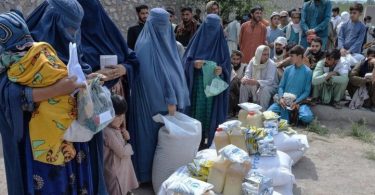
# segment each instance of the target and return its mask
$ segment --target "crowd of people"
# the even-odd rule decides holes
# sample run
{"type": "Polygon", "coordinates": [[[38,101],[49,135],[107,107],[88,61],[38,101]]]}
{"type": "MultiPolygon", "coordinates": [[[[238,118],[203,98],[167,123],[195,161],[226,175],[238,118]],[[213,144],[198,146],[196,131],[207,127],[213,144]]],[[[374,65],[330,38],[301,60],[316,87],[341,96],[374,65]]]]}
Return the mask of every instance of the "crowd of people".
{"type": "Polygon", "coordinates": [[[14,10],[0,15],[0,42],[2,50],[0,57],[0,129],[3,145],[8,190],[9,194],[126,194],[137,188],[139,184],[151,181],[152,165],[161,125],[153,121],[155,114],[167,114],[172,116],[177,112],[182,112],[200,121],[202,125],[202,137],[200,149],[208,148],[212,143],[216,128],[228,118],[237,116],[239,111],[238,103],[251,102],[261,105],[263,111],[270,110],[292,123],[307,125],[315,119],[310,107],[316,104],[329,104],[340,110],[343,106],[342,100],[349,99],[348,106],[353,109],[364,107],[375,112],[375,64],[374,29],[371,25],[371,17],[367,15],[362,23],[363,4],[353,3],[348,10],[340,13],[339,8],[333,8],[330,0],[311,0],[304,3],[302,8],[296,8],[289,11],[273,12],[269,18],[264,18],[264,7],[256,6],[250,10],[246,20],[242,17],[233,17],[228,24],[220,18],[220,5],[215,1],[207,2],[205,19],[201,15],[201,10],[188,7],[181,8],[181,23],[175,24],[176,17],[173,9],[156,8],[150,9],[146,4],[136,7],[138,24],[129,28],[126,41],[117,27],[107,14],[99,0],[46,0],[25,19],[21,12],[14,10]],[[103,83],[112,93],[111,100],[114,108],[115,116],[111,123],[88,142],[67,142],[62,137],[63,133],[77,116],[76,97],[69,95],[78,89],[82,90],[87,86],[78,82],[76,77],[68,77],[67,65],[70,58],[70,42],[77,44],[79,64],[88,79],[99,77],[103,83]],[[207,71],[230,86],[219,94],[207,96],[207,71]],[[100,55],[116,55],[119,63],[100,68],[100,55]]]}

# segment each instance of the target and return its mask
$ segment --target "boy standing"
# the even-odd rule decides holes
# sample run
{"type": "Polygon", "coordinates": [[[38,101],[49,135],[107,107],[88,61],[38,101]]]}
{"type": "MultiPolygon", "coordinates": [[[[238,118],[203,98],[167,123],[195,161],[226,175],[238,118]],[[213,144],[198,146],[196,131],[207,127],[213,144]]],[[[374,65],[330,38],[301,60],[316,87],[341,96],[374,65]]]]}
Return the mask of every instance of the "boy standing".
{"type": "Polygon", "coordinates": [[[353,57],[358,58],[355,56],[362,58],[364,57],[360,54],[362,49],[362,45],[365,37],[366,31],[366,26],[360,21],[360,17],[363,11],[363,7],[362,4],[356,3],[354,3],[350,8],[350,21],[342,25],[339,36],[338,37],[338,50],[339,48],[342,56],[346,56],[348,54],[357,54],[353,57]]]}

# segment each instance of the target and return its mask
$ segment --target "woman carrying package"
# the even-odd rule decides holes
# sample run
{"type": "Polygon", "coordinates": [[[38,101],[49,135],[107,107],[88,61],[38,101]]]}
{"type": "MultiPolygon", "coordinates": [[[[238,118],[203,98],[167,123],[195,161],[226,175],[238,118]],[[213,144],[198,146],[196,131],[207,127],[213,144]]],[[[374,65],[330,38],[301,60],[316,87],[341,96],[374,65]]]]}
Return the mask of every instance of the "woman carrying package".
{"type": "MultiPolygon", "coordinates": [[[[85,86],[80,86],[71,79],[66,79],[67,73],[65,64],[58,58],[54,49],[47,43],[34,42],[23,18],[19,12],[11,12],[0,15],[0,30],[2,35],[1,46],[6,50],[1,55],[1,68],[0,85],[1,95],[0,100],[2,107],[0,119],[0,127],[3,138],[5,151],[4,156],[7,175],[8,190],[9,194],[75,194],[81,192],[92,193],[91,171],[86,148],[65,143],[62,138],[62,134],[69,126],[74,116],[74,106],[75,100],[69,96],[76,88],[85,86]]],[[[83,14],[82,9],[77,2],[72,1],[70,5],[76,14],[71,18],[79,24],[83,14]]]]}
{"type": "Polygon", "coordinates": [[[209,14],[206,19],[190,42],[186,50],[182,61],[190,94],[191,106],[186,111],[189,116],[198,120],[202,123],[202,136],[201,149],[209,147],[213,140],[215,131],[219,124],[224,123],[227,117],[229,89],[215,96],[208,97],[206,92],[205,92],[207,80],[205,75],[209,75],[213,73],[228,84],[230,83],[231,69],[231,64],[229,51],[222,27],[220,17],[215,14],[209,14]],[[205,74],[206,70],[213,71],[205,74]]]}
{"type": "Polygon", "coordinates": [[[168,113],[172,116],[177,109],[183,109],[189,105],[189,99],[187,87],[180,58],[178,52],[175,38],[172,27],[169,20],[169,13],[163,9],[159,8],[152,9],[143,30],[139,36],[135,48],[140,64],[139,71],[139,75],[132,84],[132,102],[130,105],[130,114],[129,127],[131,139],[130,141],[134,150],[134,164],[139,182],[147,182],[151,180],[152,165],[156,146],[158,138],[158,132],[161,125],[153,121],[152,117],[158,114],[163,114],[168,113]]]}

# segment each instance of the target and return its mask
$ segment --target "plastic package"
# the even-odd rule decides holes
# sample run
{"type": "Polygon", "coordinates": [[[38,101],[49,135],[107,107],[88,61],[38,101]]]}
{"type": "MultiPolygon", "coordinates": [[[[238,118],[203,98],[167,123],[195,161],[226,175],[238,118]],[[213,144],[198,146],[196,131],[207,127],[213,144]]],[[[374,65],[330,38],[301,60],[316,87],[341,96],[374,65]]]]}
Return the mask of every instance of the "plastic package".
{"type": "Polygon", "coordinates": [[[115,114],[111,99],[111,94],[109,90],[105,87],[101,86],[99,76],[94,79],[89,81],[87,88],[79,91],[78,96],[77,105],[78,103],[78,122],[82,125],[90,130],[95,133],[99,132],[111,123],[115,116],[115,114]]]}
{"type": "Polygon", "coordinates": [[[185,178],[183,178],[179,180],[177,180],[171,183],[170,184],[167,188],[167,195],[174,195],[178,194],[189,195],[202,195],[206,193],[212,189],[214,185],[189,177],[185,178]]]}
{"type": "Polygon", "coordinates": [[[260,105],[252,103],[247,102],[245,103],[238,104],[239,108],[240,107],[244,110],[248,112],[255,111],[259,111],[263,108],[260,105]]]}
{"type": "Polygon", "coordinates": [[[272,195],[273,191],[272,183],[272,179],[268,178],[263,175],[256,172],[252,172],[245,178],[245,182],[242,184],[243,194],[246,195],[272,195]]]}
{"type": "Polygon", "coordinates": [[[278,127],[279,125],[277,120],[267,120],[263,122],[266,133],[270,134],[271,136],[279,134],[278,133],[278,127]]]}
{"type": "Polygon", "coordinates": [[[250,163],[251,160],[248,154],[243,150],[231,144],[232,145],[229,145],[220,150],[219,154],[221,155],[230,161],[234,163],[241,163],[239,164],[246,163],[250,163]]]}
{"type": "Polygon", "coordinates": [[[263,139],[258,141],[258,151],[261,156],[276,156],[276,154],[277,150],[275,145],[274,144],[274,140],[273,138],[270,134],[264,138],[263,139]]]}

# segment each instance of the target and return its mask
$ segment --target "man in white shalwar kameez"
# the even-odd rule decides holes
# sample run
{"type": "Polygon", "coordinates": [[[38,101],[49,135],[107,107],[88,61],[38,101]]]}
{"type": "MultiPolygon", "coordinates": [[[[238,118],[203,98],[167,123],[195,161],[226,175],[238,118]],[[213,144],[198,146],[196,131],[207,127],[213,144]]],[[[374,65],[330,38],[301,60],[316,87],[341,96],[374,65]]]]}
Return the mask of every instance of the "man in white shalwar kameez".
{"type": "Polygon", "coordinates": [[[247,102],[251,96],[254,103],[256,103],[262,106],[263,110],[267,110],[269,106],[272,96],[277,92],[278,82],[277,71],[276,65],[270,58],[270,47],[262,45],[257,48],[255,55],[248,65],[246,69],[245,75],[241,82],[240,95],[240,103],[247,102]]]}

